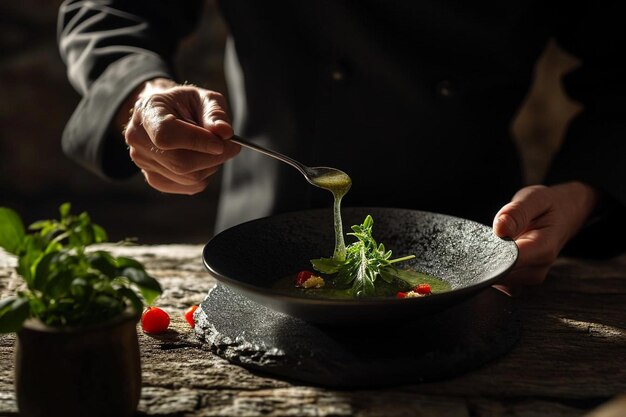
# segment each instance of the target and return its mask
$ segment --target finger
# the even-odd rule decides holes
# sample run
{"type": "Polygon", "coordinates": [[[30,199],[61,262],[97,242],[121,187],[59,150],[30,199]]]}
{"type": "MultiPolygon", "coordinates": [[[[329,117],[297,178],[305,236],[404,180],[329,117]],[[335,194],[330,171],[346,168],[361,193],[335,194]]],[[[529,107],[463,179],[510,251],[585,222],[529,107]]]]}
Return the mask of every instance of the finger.
{"type": "Polygon", "coordinates": [[[179,114],[181,109],[175,109],[177,101],[167,100],[159,100],[160,96],[156,95],[137,103],[133,117],[135,125],[141,125],[154,145],[162,150],[181,149],[187,149],[216,155],[223,153],[223,140],[205,128],[177,118],[175,114],[179,114]]]}
{"type": "Polygon", "coordinates": [[[133,133],[133,138],[128,139],[130,157],[138,167],[157,173],[181,185],[192,185],[204,180],[216,172],[219,166],[239,152],[240,147],[233,143],[227,143],[223,154],[215,156],[188,150],[155,151],[145,131],[141,130],[133,133]]]}
{"type": "Polygon", "coordinates": [[[178,119],[173,115],[165,115],[156,126],[150,125],[145,127],[147,132],[155,146],[162,150],[185,149],[209,154],[218,155],[222,153],[224,149],[223,140],[219,137],[203,127],[178,119]]]}
{"type": "MultiPolygon", "coordinates": [[[[133,137],[128,139],[129,147],[129,154],[132,161],[140,168],[148,171],[155,172],[167,178],[172,181],[182,185],[193,185],[203,181],[216,172],[218,164],[214,162],[205,164],[206,166],[187,168],[183,174],[172,170],[171,165],[165,162],[168,158],[168,154],[177,151],[171,151],[165,152],[148,149],[150,142],[145,132],[138,131],[133,133],[133,137]]],[[[206,161],[214,157],[196,152],[184,151],[196,155],[202,155],[206,161]]],[[[182,161],[177,163],[182,167],[186,164],[182,161]]]]}
{"type": "MultiPolygon", "coordinates": [[[[131,147],[129,151],[131,159],[140,168],[147,171],[154,172],[178,184],[189,186],[202,182],[217,171],[217,166],[210,166],[198,169],[181,174],[173,171],[163,160],[170,151],[164,152],[158,151],[154,152],[148,151],[139,147],[131,147]]],[[[184,165],[184,162],[179,164],[184,165]]]]}
{"type": "Polygon", "coordinates": [[[226,110],[226,101],[222,95],[216,92],[208,91],[202,98],[202,122],[204,127],[224,140],[232,137],[234,132],[232,127],[231,122],[226,110]]]}
{"type": "Polygon", "coordinates": [[[161,164],[173,172],[182,175],[189,174],[198,171],[219,166],[237,154],[240,150],[240,146],[231,142],[225,142],[224,147],[224,152],[219,155],[209,155],[199,152],[184,150],[171,150],[155,156],[161,164]]]}
{"type": "Polygon", "coordinates": [[[208,179],[193,185],[182,185],[171,180],[156,172],[147,170],[141,170],[147,183],[152,187],[158,190],[166,193],[191,195],[196,194],[204,190],[208,184],[208,179]]]}
{"type": "Polygon", "coordinates": [[[140,119],[136,119],[134,114],[126,127],[124,134],[125,141],[128,146],[140,149],[149,148],[151,141],[145,130],[141,124],[140,119]]]}
{"type": "Polygon", "coordinates": [[[561,246],[550,233],[547,233],[540,229],[536,229],[528,232],[518,238],[515,242],[519,251],[516,267],[522,268],[529,267],[539,267],[551,265],[557,257],[560,250],[561,246]]]}
{"type": "Polygon", "coordinates": [[[522,189],[514,195],[511,202],[501,208],[494,218],[493,227],[494,232],[497,236],[515,238],[527,230],[533,220],[539,217],[551,209],[551,199],[547,197],[548,188],[544,186],[530,186],[522,189]]]}
{"type": "Polygon", "coordinates": [[[148,136],[143,127],[133,122],[131,122],[127,128],[125,134],[125,140],[128,146],[130,159],[140,168],[144,168],[146,169],[151,167],[150,163],[154,158],[155,153],[150,150],[152,144],[148,136]]]}
{"type": "Polygon", "coordinates": [[[136,164],[144,170],[156,173],[175,183],[185,186],[193,186],[197,184],[202,183],[206,180],[218,170],[218,167],[211,167],[181,175],[173,172],[168,169],[154,160],[147,160],[136,164]]]}

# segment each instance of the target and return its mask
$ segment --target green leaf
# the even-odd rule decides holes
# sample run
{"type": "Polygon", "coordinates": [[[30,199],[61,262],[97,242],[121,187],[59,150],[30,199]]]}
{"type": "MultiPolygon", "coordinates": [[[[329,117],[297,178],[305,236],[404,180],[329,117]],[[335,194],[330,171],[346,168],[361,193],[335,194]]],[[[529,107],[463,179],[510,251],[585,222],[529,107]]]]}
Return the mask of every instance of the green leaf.
{"type": "Polygon", "coordinates": [[[337,260],[333,258],[320,258],[318,259],[314,259],[310,260],[311,264],[312,264],[313,268],[319,272],[326,274],[333,274],[338,272],[340,267],[346,263],[343,261],[337,260]]]}
{"type": "Polygon", "coordinates": [[[144,270],[144,266],[139,262],[136,260],[131,258],[121,257],[117,257],[116,260],[117,267],[121,269],[128,267],[144,270]]]}
{"type": "Polygon", "coordinates": [[[377,272],[378,271],[373,271],[368,268],[368,261],[364,247],[360,247],[360,261],[358,265],[357,273],[353,287],[353,291],[356,296],[370,296],[375,294],[374,282],[377,272]]]}
{"type": "Polygon", "coordinates": [[[71,208],[71,204],[68,202],[64,202],[59,208],[60,215],[62,220],[67,219],[70,215],[71,208]]]}
{"type": "Polygon", "coordinates": [[[131,267],[127,267],[122,270],[121,275],[129,279],[133,283],[138,286],[143,297],[148,305],[152,304],[162,292],[162,288],[157,280],[150,276],[142,269],[131,267]]]}
{"type": "Polygon", "coordinates": [[[105,242],[109,239],[108,238],[106,231],[100,226],[96,224],[93,224],[94,240],[95,243],[100,243],[105,242]]]}
{"type": "Polygon", "coordinates": [[[18,265],[16,269],[18,273],[22,277],[29,287],[32,285],[34,266],[39,260],[43,253],[41,249],[42,242],[40,240],[37,236],[27,235],[23,238],[22,246],[19,251],[21,255],[18,259],[18,265]]]}
{"type": "Polygon", "coordinates": [[[0,333],[6,333],[15,332],[19,330],[30,313],[30,309],[28,299],[20,297],[13,296],[0,300],[0,333]]]}
{"type": "Polygon", "coordinates": [[[118,270],[116,261],[108,252],[102,251],[97,251],[86,256],[91,267],[99,271],[109,278],[115,278],[118,274],[118,270]]]}
{"type": "Polygon", "coordinates": [[[377,244],[372,235],[374,220],[368,214],[362,224],[352,226],[353,233],[347,234],[357,238],[357,241],[349,245],[346,249],[346,258],[341,263],[333,259],[325,258],[311,260],[313,267],[320,272],[331,275],[336,274],[333,280],[336,287],[347,287],[352,285],[351,291],[354,296],[375,296],[375,282],[378,276],[382,276],[383,281],[390,283],[397,278],[390,272],[383,275],[382,271],[393,262],[399,262],[413,258],[413,255],[391,260],[392,251],[386,249],[383,243],[377,244]]]}
{"type": "Polygon", "coordinates": [[[33,264],[34,268],[31,267],[31,272],[33,276],[32,283],[29,288],[37,290],[43,290],[48,280],[50,272],[50,267],[52,260],[58,256],[58,252],[51,252],[46,254],[39,258],[36,262],[34,260],[33,264]]]}
{"type": "Polygon", "coordinates": [[[73,297],[77,299],[83,300],[88,298],[91,294],[93,289],[85,278],[79,277],[80,278],[75,278],[72,282],[70,286],[70,290],[73,297]]]}
{"type": "Polygon", "coordinates": [[[51,226],[51,221],[49,220],[41,220],[35,222],[30,225],[29,224],[29,229],[32,230],[40,230],[51,226]]]}
{"type": "Polygon", "coordinates": [[[25,230],[20,216],[14,211],[5,207],[0,207],[0,247],[4,248],[7,252],[18,255],[19,249],[25,236],[25,230]]]}
{"type": "Polygon", "coordinates": [[[125,307],[120,300],[114,297],[105,294],[101,294],[95,297],[94,302],[99,308],[102,312],[103,315],[110,317],[118,312],[122,312],[125,307]]]}
{"type": "Polygon", "coordinates": [[[389,268],[384,268],[380,270],[380,275],[383,280],[388,283],[392,283],[396,278],[396,276],[392,273],[390,273],[389,268]]]}
{"type": "Polygon", "coordinates": [[[137,314],[140,314],[143,310],[144,305],[142,301],[136,294],[136,293],[129,288],[123,287],[118,290],[118,294],[119,294],[125,298],[130,301],[133,308],[137,314]]]}
{"type": "Polygon", "coordinates": [[[74,278],[73,274],[71,270],[63,269],[64,270],[56,271],[51,274],[44,286],[42,291],[47,297],[52,298],[57,298],[65,295],[70,292],[70,286],[74,278]]]}

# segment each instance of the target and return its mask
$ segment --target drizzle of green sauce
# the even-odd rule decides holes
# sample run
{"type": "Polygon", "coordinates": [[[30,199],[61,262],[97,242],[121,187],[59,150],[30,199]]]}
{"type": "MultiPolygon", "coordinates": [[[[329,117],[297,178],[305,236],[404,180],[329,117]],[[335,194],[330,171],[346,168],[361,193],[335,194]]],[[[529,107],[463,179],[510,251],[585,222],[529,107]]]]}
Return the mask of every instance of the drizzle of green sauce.
{"type": "Polygon", "coordinates": [[[312,180],[313,184],[329,191],[333,194],[334,200],[333,208],[334,218],[335,246],[333,258],[344,261],[346,257],[346,248],[344,239],[340,207],[342,199],[351,187],[352,183],[351,178],[345,173],[341,171],[329,171],[317,177],[312,180]]]}

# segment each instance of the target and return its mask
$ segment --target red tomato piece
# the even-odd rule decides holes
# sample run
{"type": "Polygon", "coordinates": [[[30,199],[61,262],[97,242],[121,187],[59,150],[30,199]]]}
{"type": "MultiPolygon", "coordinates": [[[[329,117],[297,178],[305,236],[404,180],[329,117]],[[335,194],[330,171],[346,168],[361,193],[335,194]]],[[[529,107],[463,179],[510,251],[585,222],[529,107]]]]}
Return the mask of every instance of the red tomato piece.
{"type": "Polygon", "coordinates": [[[193,329],[195,326],[194,313],[198,307],[198,305],[194,305],[190,307],[185,311],[184,316],[185,319],[189,324],[193,329]]]}
{"type": "Polygon", "coordinates": [[[419,294],[426,295],[431,293],[431,289],[430,285],[426,283],[424,283],[417,285],[413,290],[419,294]]]}
{"type": "Polygon", "coordinates": [[[406,292],[397,292],[397,298],[399,299],[406,298],[407,294],[406,292]]]}
{"type": "Polygon", "coordinates": [[[298,287],[302,287],[303,285],[313,274],[312,272],[307,270],[303,270],[298,273],[295,280],[295,286],[298,287]]]}
{"type": "Polygon", "coordinates": [[[141,320],[142,330],[146,333],[150,334],[163,333],[168,329],[170,321],[170,317],[165,311],[158,307],[148,306],[142,314],[141,320]]]}

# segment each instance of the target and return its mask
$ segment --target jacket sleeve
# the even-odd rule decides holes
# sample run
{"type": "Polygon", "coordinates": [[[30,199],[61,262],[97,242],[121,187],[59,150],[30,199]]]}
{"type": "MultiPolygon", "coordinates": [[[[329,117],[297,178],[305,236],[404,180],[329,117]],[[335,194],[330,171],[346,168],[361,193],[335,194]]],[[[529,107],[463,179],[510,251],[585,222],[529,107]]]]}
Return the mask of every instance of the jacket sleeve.
{"type": "Polygon", "coordinates": [[[66,125],[62,139],[63,150],[71,158],[92,172],[108,178],[125,178],[136,172],[136,168],[130,159],[119,133],[111,130],[112,122],[118,109],[125,99],[141,82],[157,77],[175,78],[172,62],[178,44],[182,38],[194,29],[201,11],[202,0],[91,0],[87,1],[67,0],[60,5],[57,29],[58,43],[61,56],[66,65],[69,80],[82,97],[80,102],[66,125]]]}
{"type": "Polygon", "coordinates": [[[614,237],[620,231],[626,231],[626,166],[626,66],[621,56],[626,49],[626,26],[619,20],[621,15],[617,7],[618,2],[609,1],[603,2],[569,2],[557,10],[558,22],[555,39],[564,50],[579,58],[580,65],[562,78],[564,89],[571,98],[583,104],[583,111],[577,115],[568,128],[563,144],[553,160],[547,176],[547,183],[571,181],[581,181],[593,186],[603,192],[607,198],[606,204],[583,229],[569,247],[577,255],[585,254],[608,255],[626,250],[624,243],[617,243],[614,237]],[[608,246],[602,243],[616,242],[608,246]]]}

